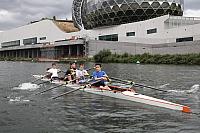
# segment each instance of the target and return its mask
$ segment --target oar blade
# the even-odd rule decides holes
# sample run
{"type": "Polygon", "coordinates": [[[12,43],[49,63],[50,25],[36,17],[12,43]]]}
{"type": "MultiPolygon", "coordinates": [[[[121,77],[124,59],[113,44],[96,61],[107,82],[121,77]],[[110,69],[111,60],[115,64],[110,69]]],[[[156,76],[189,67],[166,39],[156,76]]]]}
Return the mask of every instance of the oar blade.
{"type": "Polygon", "coordinates": [[[126,83],[131,84],[136,87],[143,87],[155,90],[164,92],[168,92],[169,91],[159,89],[159,88],[154,87],[146,85],[133,82],[134,81],[125,80],[118,78],[114,77],[110,77],[111,79],[119,81],[126,83]]]}

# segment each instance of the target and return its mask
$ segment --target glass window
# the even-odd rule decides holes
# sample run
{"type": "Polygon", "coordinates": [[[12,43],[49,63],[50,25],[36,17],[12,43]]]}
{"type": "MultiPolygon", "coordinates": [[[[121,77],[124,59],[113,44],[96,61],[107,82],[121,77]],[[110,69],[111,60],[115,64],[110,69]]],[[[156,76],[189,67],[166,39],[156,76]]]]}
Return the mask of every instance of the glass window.
{"type": "Polygon", "coordinates": [[[112,41],[118,41],[118,34],[114,34],[113,36],[112,34],[112,41]]]}
{"type": "Polygon", "coordinates": [[[16,40],[16,41],[5,42],[1,43],[1,47],[4,48],[18,46],[20,46],[20,40],[16,40]]]}
{"type": "Polygon", "coordinates": [[[128,32],[127,31],[126,36],[135,36],[135,32],[128,32]]]}
{"type": "Polygon", "coordinates": [[[113,34],[111,35],[107,35],[99,36],[99,40],[110,41],[118,41],[118,34],[113,34]]]}
{"type": "Polygon", "coordinates": [[[117,4],[122,4],[123,2],[123,0],[116,0],[117,4]]]}
{"type": "Polygon", "coordinates": [[[109,3],[111,6],[117,3],[113,0],[110,0],[109,3]]]}
{"type": "Polygon", "coordinates": [[[176,42],[180,42],[193,41],[193,37],[186,37],[184,38],[178,38],[177,37],[176,42]]]}
{"type": "Polygon", "coordinates": [[[41,37],[40,40],[46,40],[46,37],[41,37]]]}
{"type": "Polygon", "coordinates": [[[32,45],[37,43],[37,37],[33,37],[35,38],[31,38],[23,39],[23,44],[26,45],[32,45]]]}
{"type": "Polygon", "coordinates": [[[5,42],[1,43],[2,48],[12,47],[16,46],[20,46],[20,40],[16,40],[16,41],[5,42]]]}
{"type": "Polygon", "coordinates": [[[151,29],[147,30],[147,34],[157,33],[157,28],[153,28],[155,29],[151,29]]]}

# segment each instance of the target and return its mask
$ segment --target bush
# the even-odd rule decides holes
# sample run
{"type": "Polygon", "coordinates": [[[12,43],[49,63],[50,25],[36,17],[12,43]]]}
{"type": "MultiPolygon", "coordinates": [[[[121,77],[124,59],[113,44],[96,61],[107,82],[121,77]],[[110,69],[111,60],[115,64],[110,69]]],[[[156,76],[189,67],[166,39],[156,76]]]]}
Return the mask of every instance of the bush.
{"type": "Polygon", "coordinates": [[[115,54],[117,53],[112,54],[110,50],[103,50],[94,56],[94,61],[97,62],[106,63],[110,62],[117,63],[135,63],[138,61],[140,61],[140,63],[147,64],[193,64],[200,65],[200,53],[198,54],[186,54],[182,55],[178,54],[174,55],[168,55],[170,54],[162,55],[157,54],[155,55],[150,55],[149,53],[145,53],[141,55],[131,55],[127,53],[121,54],[123,55],[115,54]]]}
{"type": "Polygon", "coordinates": [[[96,62],[103,62],[104,59],[106,62],[106,58],[109,56],[111,56],[111,54],[112,54],[110,50],[105,50],[105,49],[101,51],[93,57],[96,62]]]}

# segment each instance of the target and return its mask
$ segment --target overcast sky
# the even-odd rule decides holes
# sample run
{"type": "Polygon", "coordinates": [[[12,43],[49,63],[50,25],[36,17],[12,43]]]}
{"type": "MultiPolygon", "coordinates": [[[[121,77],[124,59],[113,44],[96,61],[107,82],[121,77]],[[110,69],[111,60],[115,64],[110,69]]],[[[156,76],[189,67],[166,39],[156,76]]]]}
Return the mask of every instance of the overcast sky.
{"type": "MultiPolygon", "coordinates": [[[[0,31],[4,31],[7,30],[24,25],[32,21],[41,19],[42,18],[47,17],[51,17],[55,16],[60,19],[67,19],[65,18],[71,19],[71,9],[72,1],[74,0],[0,0],[0,31]]],[[[184,16],[189,16],[200,17],[200,0],[185,0],[185,7],[184,16]]]]}

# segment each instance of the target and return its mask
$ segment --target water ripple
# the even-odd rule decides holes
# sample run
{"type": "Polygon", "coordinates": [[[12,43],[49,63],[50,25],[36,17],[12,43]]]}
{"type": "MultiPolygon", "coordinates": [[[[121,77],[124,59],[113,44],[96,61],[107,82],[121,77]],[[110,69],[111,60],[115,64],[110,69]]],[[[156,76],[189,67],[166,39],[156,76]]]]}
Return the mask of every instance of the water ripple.
{"type": "MultiPolygon", "coordinates": [[[[160,108],[123,100],[90,94],[78,91],[55,100],[50,100],[49,98],[70,90],[70,88],[60,87],[39,95],[34,95],[34,94],[53,86],[47,83],[38,87],[36,84],[31,84],[33,74],[44,74],[46,68],[51,66],[51,63],[8,62],[1,62],[0,65],[0,88],[0,132],[13,133],[18,132],[23,133],[31,132],[35,133],[46,132],[69,132],[98,133],[119,132],[128,133],[133,132],[152,133],[156,132],[163,133],[174,133],[178,132],[182,133],[186,132],[191,133],[200,131],[200,96],[199,91],[200,71],[200,66],[148,65],[120,64],[103,64],[103,69],[111,76],[133,81],[169,91],[168,93],[164,93],[150,89],[144,88],[138,88],[136,89],[139,93],[190,106],[194,114],[187,114],[180,112],[160,108]],[[14,88],[11,86],[17,86],[14,88]]],[[[62,70],[69,66],[65,64],[57,64],[62,70]]],[[[86,63],[86,67],[91,67],[94,63],[86,63]]]]}

